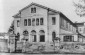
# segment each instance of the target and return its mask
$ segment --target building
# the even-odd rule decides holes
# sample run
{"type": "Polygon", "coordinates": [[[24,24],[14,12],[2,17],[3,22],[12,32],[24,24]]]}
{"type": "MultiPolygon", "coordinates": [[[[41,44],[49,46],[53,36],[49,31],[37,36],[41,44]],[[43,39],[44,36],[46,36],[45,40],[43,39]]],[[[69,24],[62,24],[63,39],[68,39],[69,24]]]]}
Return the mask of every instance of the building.
{"type": "Polygon", "coordinates": [[[56,40],[56,43],[59,38],[60,40],[59,39],[59,44],[62,43],[70,43],[77,42],[78,40],[78,38],[76,30],[77,26],[62,13],[62,12],[54,10],[50,8],[43,6],[39,4],[33,3],[31,3],[31,4],[20,10],[17,14],[13,16],[14,18],[14,31],[17,36],[18,34],[18,41],[22,41],[26,44],[28,42],[32,43],[36,43],[45,45],[46,44],[47,46],[47,42],[49,44],[53,44],[54,40],[56,40]]]}
{"type": "Polygon", "coordinates": [[[84,44],[85,40],[85,22],[80,22],[82,23],[75,23],[77,27],[78,33],[79,42],[83,42],[84,44]]]}
{"type": "Polygon", "coordinates": [[[6,33],[0,33],[0,52],[8,52],[8,42],[9,38],[8,40],[8,34],[6,33]]]}

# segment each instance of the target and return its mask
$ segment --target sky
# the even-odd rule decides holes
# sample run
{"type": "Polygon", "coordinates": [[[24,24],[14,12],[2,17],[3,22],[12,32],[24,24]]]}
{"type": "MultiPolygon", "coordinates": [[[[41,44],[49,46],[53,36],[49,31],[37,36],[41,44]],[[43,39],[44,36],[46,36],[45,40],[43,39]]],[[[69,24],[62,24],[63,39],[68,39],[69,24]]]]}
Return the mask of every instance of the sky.
{"type": "Polygon", "coordinates": [[[73,4],[73,1],[76,2],[79,0],[74,0],[76,1],[72,0],[0,0],[0,32],[7,32],[14,18],[12,16],[16,14],[17,12],[18,14],[18,11],[25,7],[31,3],[33,3],[31,2],[37,3],[42,5],[53,9],[56,10],[60,11],[66,15],[72,22],[77,22],[75,21],[80,22],[84,22],[85,21],[85,17],[78,17],[80,16],[76,15],[75,10],[75,8],[73,4]]]}

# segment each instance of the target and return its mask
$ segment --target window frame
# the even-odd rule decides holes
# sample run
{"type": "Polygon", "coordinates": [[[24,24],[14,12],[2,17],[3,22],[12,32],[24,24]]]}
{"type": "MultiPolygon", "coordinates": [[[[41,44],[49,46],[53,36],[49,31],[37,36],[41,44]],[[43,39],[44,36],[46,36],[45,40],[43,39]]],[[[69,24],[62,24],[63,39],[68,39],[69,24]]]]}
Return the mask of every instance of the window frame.
{"type": "Polygon", "coordinates": [[[73,42],[74,40],[73,41],[73,36],[64,36],[63,41],[66,42],[73,42]]]}
{"type": "Polygon", "coordinates": [[[19,27],[20,20],[17,20],[17,27],[19,27]]]}
{"type": "Polygon", "coordinates": [[[35,18],[32,18],[32,26],[35,26],[35,18]]]}
{"type": "Polygon", "coordinates": [[[28,19],[28,26],[31,26],[31,19],[28,19]]]}
{"type": "Polygon", "coordinates": [[[44,19],[42,18],[40,18],[40,25],[44,25],[44,19]]]}
{"type": "Polygon", "coordinates": [[[39,24],[39,18],[36,18],[36,26],[40,25],[39,24]]]}
{"type": "Polygon", "coordinates": [[[56,25],[56,17],[52,17],[52,25],[56,25]]]}
{"type": "Polygon", "coordinates": [[[32,7],[31,9],[31,13],[36,13],[36,7],[32,7]]]}
{"type": "Polygon", "coordinates": [[[27,19],[24,19],[24,26],[27,26],[27,19]]]}

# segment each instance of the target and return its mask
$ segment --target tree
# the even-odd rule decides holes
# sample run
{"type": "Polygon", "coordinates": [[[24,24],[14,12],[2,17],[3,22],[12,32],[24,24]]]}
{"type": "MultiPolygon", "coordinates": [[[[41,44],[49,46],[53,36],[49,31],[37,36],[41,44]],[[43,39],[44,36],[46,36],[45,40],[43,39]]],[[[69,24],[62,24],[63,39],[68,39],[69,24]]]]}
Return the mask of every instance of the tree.
{"type": "Polygon", "coordinates": [[[14,20],[8,30],[8,33],[14,33],[14,20]]]}
{"type": "Polygon", "coordinates": [[[84,17],[85,15],[85,0],[78,0],[77,4],[76,2],[73,2],[73,3],[76,8],[75,10],[76,14],[80,16],[80,17],[84,17]]]}

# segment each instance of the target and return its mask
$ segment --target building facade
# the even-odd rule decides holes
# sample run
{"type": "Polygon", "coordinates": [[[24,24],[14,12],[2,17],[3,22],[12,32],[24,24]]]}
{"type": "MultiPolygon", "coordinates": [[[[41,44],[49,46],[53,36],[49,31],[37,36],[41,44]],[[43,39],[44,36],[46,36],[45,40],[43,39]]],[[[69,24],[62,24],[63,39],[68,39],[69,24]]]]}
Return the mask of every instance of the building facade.
{"type": "Polygon", "coordinates": [[[78,30],[77,32],[80,34],[78,34],[79,42],[81,42],[85,43],[85,22],[80,22],[82,23],[75,23],[77,27],[77,31],[78,30]]]}
{"type": "Polygon", "coordinates": [[[19,41],[34,43],[38,43],[43,44],[52,43],[55,41],[53,40],[58,40],[59,38],[59,43],[68,43],[77,42],[78,40],[77,31],[76,33],[77,27],[71,20],[70,20],[62,13],[59,11],[54,10],[50,8],[43,6],[39,4],[33,3],[31,3],[31,4],[20,10],[17,14],[13,16],[14,18],[14,31],[16,35],[19,35],[18,40],[19,41]]]}

